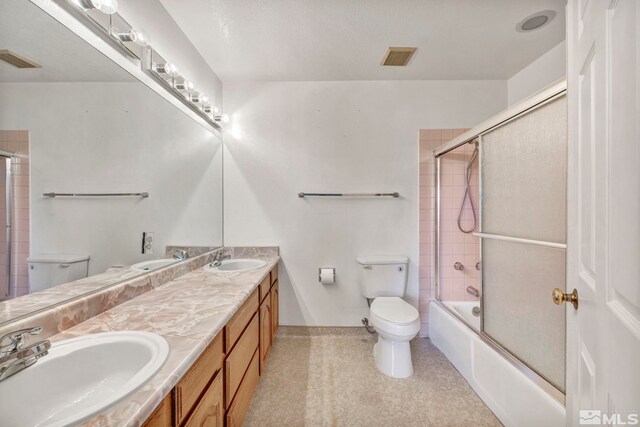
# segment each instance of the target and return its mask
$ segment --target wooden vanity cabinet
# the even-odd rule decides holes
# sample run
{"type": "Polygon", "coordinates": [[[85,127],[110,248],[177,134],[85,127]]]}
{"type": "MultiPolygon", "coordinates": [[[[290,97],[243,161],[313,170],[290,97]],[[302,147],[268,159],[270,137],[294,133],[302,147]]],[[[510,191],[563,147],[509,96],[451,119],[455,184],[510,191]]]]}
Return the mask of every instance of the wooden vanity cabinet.
{"type": "Polygon", "coordinates": [[[145,422],[142,427],[194,427],[241,426],[248,409],[279,323],[277,310],[278,300],[277,265],[236,312],[231,319],[177,384],[170,395],[166,397],[145,422]]]}
{"type": "Polygon", "coordinates": [[[218,390],[218,382],[221,386],[223,381],[222,364],[225,356],[223,348],[223,334],[219,333],[173,389],[174,422],[176,426],[189,425],[194,425],[192,418],[201,419],[204,413],[212,413],[218,404],[222,405],[223,400],[222,389],[218,390]],[[203,407],[203,404],[210,404],[211,408],[203,407]]]}
{"type": "Polygon", "coordinates": [[[172,397],[170,393],[158,406],[154,411],[147,419],[141,427],[169,427],[173,425],[172,420],[172,397]]]}
{"type": "Polygon", "coordinates": [[[223,376],[220,372],[213,380],[197,405],[194,411],[189,417],[184,424],[185,427],[223,427],[225,420],[224,395],[223,392],[223,376]]]}
{"type": "Polygon", "coordinates": [[[279,326],[279,284],[277,279],[270,290],[271,306],[271,333],[272,341],[274,341],[277,330],[279,326]]]}
{"type": "Polygon", "coordinates": [[[272,314],[271,307],[272,305],[271,294],[267,293],[260,305],[260,341],[259,362],[260,374],[264,373],[266,359],[272,343],[272,314]]]}

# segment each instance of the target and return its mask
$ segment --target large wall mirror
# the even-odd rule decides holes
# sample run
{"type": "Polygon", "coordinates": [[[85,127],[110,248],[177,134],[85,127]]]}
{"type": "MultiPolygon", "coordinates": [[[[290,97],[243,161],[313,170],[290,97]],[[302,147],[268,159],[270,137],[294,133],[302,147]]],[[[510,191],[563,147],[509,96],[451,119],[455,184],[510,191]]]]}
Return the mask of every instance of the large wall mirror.
{"type": "Polygon", "coordinates": [[[222,246],[222,145],[219,137],[139,81],[28,0],[3,0],[0,4],[0,152],[0,224],[6,224],[6,232],[0,234],[0,323],[9,321],[21,311],[15,309],[19,302],[37,299],[57,303],[100,286],[107,286],[178,260],[167,253],[167,246],[216,247],[222,246]],[[78,283],[74,287],[65,286],[69,294],[52,297],[54,286],[69,282],[78,283]],[[147,233],[147,248],[143,251],[143,233],[147,233]]]}

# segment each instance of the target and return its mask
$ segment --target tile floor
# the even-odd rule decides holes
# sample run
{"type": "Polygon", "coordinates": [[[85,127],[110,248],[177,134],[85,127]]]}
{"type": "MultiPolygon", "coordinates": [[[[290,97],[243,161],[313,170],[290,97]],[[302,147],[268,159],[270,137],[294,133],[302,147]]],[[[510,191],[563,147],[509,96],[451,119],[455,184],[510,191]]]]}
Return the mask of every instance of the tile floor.
{"type": "Polygon", "coordinates": [[[267,368],[258,385],[245,420],[246,426],[501,426],[500,422],[478,397],[460,374],[428,339],[418,338],[412,342],[413,359],[415,373],[411,378],[404,380],[392,379],[378,372],[374,363],[372,347],[378,337],[369,334],[362,328],[318,328],[280,327],[277,337],[268,357],[267,368]]]}

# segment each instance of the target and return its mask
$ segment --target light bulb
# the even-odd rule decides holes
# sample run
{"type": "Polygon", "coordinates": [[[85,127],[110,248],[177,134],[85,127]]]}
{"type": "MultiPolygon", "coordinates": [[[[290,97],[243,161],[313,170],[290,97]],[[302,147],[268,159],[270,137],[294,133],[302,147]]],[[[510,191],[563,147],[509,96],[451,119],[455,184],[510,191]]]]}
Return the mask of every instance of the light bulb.
{"type": "Polygon", "coordinates": [[[219,115],[220,113],[220,109],[216,106],[214,106],[212,112],[213,110],[214,115],[219,115]]]}
{"type": "Polygon", "coordinates": [[[118,7],[118,0],[90,0],[94,7],[101,12],[107,14],[116,14],[118,7]]]}
{"type": "Polygon", "coordinates": [[[142,47],[147,46],[149,42],[148,38],[145,33],[133,29],[127,32],[119,32],[115,35],[120,41],[125,42],[132,42],[142,47]]]}
{"type": "Polygon", "coordinates": [[[155,67],[155,71],[162,74],[167,74],[174,77],[178,75],[179,73],[177,68],[174,64],[167,62],[168,63],[161,64],[157,64],[155,67]]]}
{"type": "Polygon", "coordinates": [[[221,115],[216,115],[214,119],[214,120],[218,122],[227,123],[229,122],[229,118],[228,114],[223,114],[221,115]]]}
{"type": "Polygon", "coordinates": [[[200,100],[201,103],[203,104],[207,104],[209,101],[209,97],[207,95],[203,94],[202,93],[200,100]]]}
{"type": "Polygon", "coordinates": [[[118,7],[118,0],[73,0],[76,4],[85,9],[95,9],[103,13],[108,14],[116,14],[118,7]]]}
{"type": "Polygon", "coordinates": [[[192,92],[195,88],[194,84],[190,81],[186,80],[184,80],[180,82],[176,82],[174,86],[177,90],[181,90],[189,92],[192,92]]]}
{"type": "Polygon", "coordinates": [[[144,47],[149,45],[149,40],[148,36],[144,32],[137,30],[133,30],[130,32],[135,34],[135,39],[133,40],[132,41],[139,46],[144,47]]]}

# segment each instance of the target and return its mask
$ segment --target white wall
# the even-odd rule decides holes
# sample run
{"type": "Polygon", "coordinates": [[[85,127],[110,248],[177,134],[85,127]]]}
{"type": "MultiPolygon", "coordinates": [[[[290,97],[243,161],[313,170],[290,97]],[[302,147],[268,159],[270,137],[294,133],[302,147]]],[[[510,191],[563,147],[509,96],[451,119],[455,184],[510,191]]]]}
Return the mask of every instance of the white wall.
{"type": "Polygon", "coordinates": [[[367,254],[402,254],[411,257],[407,300],[418,306],[418,266],[419,128],[460,128],[471,127],[507,107],[506,81],[351,81],[347,82],[267,82],[225,83],[225,110],[231,114],[231,121],[225,131],[225,245],[280,245],[283,267],[280,275],[282,324],[294,325],[355,326],[368,312],[367,305],[358,288],[356,256],[367,254]],[[399,199],[299,199],[296,194],[300,192],[346,192],[397,191],[403,196],[399,199]],[[337,284],[326,286],[319,284],[316,269],[323,266],[337,267],[337,284]]]}
{"type": "Polygon", "coordinates": [[[91,255],[91,274],[98,273],[115,264],[128,264],[147,259],[163,257],[166,244],[220,245],[222,241],[221,140],[140,83],[1,83],[0,88],[0,129],[30,130],[31,220],[31,253],[78,253],[91,255]],[[150,198],[61,199],[44,199],[42,192],[150,192],[150,198]],[[141,255],[141,231],[153,231],[155,235],[155,254],[141,255]]]}
{"type": "Polygon", "coordinates": [[[563,41],[513,76],[507,81],[508,91],[508,105],[510,106],[524,99],[554,82],[566,76],[566,42],[563,41]]]}

